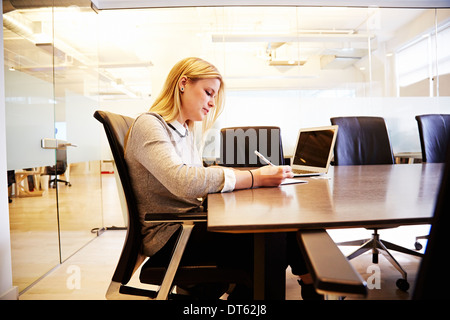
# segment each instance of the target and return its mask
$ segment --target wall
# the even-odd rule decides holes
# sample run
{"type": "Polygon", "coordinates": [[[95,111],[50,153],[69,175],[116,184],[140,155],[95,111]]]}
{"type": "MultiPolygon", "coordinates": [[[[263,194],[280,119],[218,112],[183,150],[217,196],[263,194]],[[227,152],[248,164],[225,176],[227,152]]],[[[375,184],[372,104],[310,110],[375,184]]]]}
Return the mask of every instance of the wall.
{"type": "Polygon", "coordinates": [[[295,90],[286,92],[282,95],[276,93],[272,96],[267,93],[262,97],[258,91],[251,92],[232,92],[227,97],[227,110],[219,120],[218,127],[224,127],[244,125],[280,125],[285,155],[292,155],[298,131],[301,128],[330,125],[330,118],[338,116],[364,115],[381,116],[386,119],[394,152],[420,152],[420,145],[415,115],[426,113],[450,113],[450,97],[433,98],[423,97],[408,98],[404,97],[400,98],[391,97],[381,98],[301,98],[295,90]]]}

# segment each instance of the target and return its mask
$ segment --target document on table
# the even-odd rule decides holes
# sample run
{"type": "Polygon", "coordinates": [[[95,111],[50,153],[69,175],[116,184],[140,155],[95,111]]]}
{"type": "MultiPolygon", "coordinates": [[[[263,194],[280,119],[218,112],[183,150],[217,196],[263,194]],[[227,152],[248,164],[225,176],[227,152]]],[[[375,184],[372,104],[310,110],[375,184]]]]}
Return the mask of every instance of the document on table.
{"type": "Polygon", "coordinates": [[[291,178],[286,178],[281,184],[282,185],[293,184],[304,183],[308,183],[306,182],[308,181],[299,179],[291,178]]]}

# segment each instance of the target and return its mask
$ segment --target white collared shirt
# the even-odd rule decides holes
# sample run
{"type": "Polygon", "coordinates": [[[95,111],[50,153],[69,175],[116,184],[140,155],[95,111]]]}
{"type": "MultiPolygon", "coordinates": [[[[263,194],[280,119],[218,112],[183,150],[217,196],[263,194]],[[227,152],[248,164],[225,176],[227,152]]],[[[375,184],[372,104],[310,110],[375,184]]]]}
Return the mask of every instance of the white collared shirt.
{"type": "MultiPolygon", "coordinates": [[[[202,160],[196,147],[194,141],[193,136],[189,134],[189,130],[186,125],[182,124],[176,120],[175,120],[168,124],[174,132],[173,137],[177,151],[184,163],[191,165],[198,166],[203,166],[202,160]]],[[[233,170],[228,168],[223,168],[224,174],[224,185],[221,192],[226,192],[233,191],[235,187],[236,182],[236,178],[235,174],[233,170]]]]}

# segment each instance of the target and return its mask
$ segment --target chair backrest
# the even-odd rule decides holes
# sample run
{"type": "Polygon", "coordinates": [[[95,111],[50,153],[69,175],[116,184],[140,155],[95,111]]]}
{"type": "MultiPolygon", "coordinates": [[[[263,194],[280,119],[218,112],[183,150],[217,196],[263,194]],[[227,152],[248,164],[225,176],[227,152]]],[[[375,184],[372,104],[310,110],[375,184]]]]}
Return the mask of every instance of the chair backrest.
{"type": "Polygon", "coordinates": [[[222,128],[220,134],[220,164],[224,166],[237,167],[258,167],[266,165],[255,155],[254,151],[257,150],[275,165],[284,165],[284,157],[281,138],[280,128],[275,126],[248,126],[246,127],[234,127],[222,128]]]}
{"type": "Polygon", "coordinates": [[[448,248],[449,238],[448,234],[450,223],[450,147],[448,147],[446,152],[445,166],[443,172],[435,209],[425,253],[422,259],[417,276],[413,295],[413,299],[444,299],[448,300],[450,297],[449,289],[450,283],[450,279],[447,273],[448,248]]]}
{"type": "Polygon", "coordinates": [[[114,274],[112,280],[121,283],[127,283],[130,279],[133,273],[134,269],[141,247],[142,239],[140,231],[140,226],[137,207],[134,193],[132,188],[128,170],[124,156],[124,141],[127,133],[134,120],[133,118],[105,111],[96,111],[93,116],[103,124],[104,128],[111,150],[123,189],[128,211],[128,215],[127,234],[120,258],[114,274]]]}
{"type": "Polygon", "coordinates": [[[360,117],[335,117],[330,119],[333,125],[338,125],[339,127],[334,150],[334,165],[359,165],[382,164],[394,164],[394,159],[388,131],[384,119],[380,117],[374,117],[362,116],[360,117]]]}
{"type": "Polygon", "coordinates": [[[447,147],[450,139],[450,114],[426,114],[422,115],[417,115],[415,118],[417,121],[420,141],[422,154],[422,161],[434,163],[445,161],[447,147]]]}

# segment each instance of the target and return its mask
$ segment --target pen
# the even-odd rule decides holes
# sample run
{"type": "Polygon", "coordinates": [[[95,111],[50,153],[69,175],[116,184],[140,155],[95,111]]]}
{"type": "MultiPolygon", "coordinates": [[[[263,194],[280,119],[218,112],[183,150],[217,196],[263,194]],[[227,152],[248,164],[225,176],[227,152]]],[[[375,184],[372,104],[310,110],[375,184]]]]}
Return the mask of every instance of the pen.
{"type": "Polygon", "coordinates": [[[272,163],[260,153],[256,150],[253,152],[264,162],[269,165],[274,166],[274,164],[272,163]]]}

